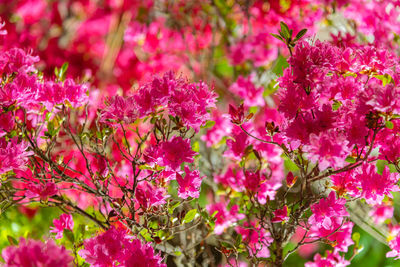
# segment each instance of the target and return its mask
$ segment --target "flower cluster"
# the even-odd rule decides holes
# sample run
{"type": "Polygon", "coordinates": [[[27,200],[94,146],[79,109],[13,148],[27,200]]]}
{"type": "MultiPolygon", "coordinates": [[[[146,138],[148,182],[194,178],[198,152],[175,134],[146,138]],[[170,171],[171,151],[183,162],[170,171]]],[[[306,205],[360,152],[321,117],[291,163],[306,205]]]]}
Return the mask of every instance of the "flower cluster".
{"type": "Polygon", "coordinates": [[[26,240],[21,238],[19,242],[18,246],[11,246],[3,250],[2,256],[5,261],[5,266],[9,267],[13,267],[48,266],[54,266],[67,267],[72,266],[73,258],[70,251],[67,250],[63,247],[57,246],[53,240],[49,240],[44,243],[40,241],[34,240],[26,240]]]}
{"type": "Polygon", "coordinates": [[[18,220],[0,226],[11,246],[1,249],[5,266],[143,266],[194,265],[243,266],[247,264],[283,266],[285,260],[300,256],[307,258],[306,266],[348,266],[366,243],[355,230],[357,225],[391,248],[385,256],[400,259],[399,226],[395,219],[400,174],[400,86],[398,41],[400,5],[397,1],[366,0],[282,1],[198,1],[32,0],[10,1],[0,7],[0,171],[0,218],[15,219],[15,213],[31,220],[49,206],[52,216],[37,216],[38,220],[54,219],[51,228],[29,229],[34,223],[18,227],[18,220]],[[33,231],[30,236],[52,238],[44,242],[31,239],[16,240],[13,235],[21,229],[33,231]],[[52,212],[57,209],[63,210],[59,217],[52,212]]]}
{"type": "Polygon", "coordinates": [[[128,236],[124,231],[114,228],[110,228],[109,230],[91,239],[85,240],[83,249],[79,251],[80,256],[93,266],[103,267],[110,266],[116,266],[118,263],[122,266],[146,266],[165,267],[165,264],[161,263],[162,259],[159,255],[155,255],[152,247],[148,244],[142,244],[140,240],[128,236]]]}

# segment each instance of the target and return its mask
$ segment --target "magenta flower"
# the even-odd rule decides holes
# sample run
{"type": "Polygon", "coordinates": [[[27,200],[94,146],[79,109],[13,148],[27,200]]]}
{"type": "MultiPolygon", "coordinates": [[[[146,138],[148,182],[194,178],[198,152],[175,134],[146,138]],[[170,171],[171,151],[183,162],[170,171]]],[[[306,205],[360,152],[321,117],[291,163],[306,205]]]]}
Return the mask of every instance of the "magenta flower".
{"type": "Polygon", "coordinates": [[[314,262],[307,262],[304,267],[343,267],[347,266],[351,263],[348,261],[342,256],[337,252],[335,252],[327,251],[327,256],[323,258],[320,254],[316,254],[313,258],[314,262]]]}
{"type": "Polygon", "coordinates": [[[73,218],[71,214],[63,214],[61,215],[60,215],[59,219],[54,219],[53,221],[54,227],[50,227],[53,229],[49,232],[56,233],[55,239],[60,239],[63,237],[63,233],[64,229],[73,230],[74,224],[73,218]]]}
{"type": "Polygon", "coordinates": [[[209,128],[206,134],[201,136],[201,140],[205,141],[207,146],[211,147],[218,144],[224,136],[226,136],[230,134],[232,130],[232,125],[229,120],[229,119],[223,116],[222,115],[217,109],[214,109],[212,113],[212,120],[215,121],[215,125],[210,129],[209,128]]]}
{"type": "Polygon", "coordinates": [[[188,84],[184,86],[175,88],[170,95],[168,107],[170,114],[174,116],[178,116],[182,121],[185,126],[193,128],[197,133],[199,130],[201,125],[205,124],[210,118],[210,114],[206,111],[209,109],[215,107],[216,98],[216,94],[211,90],[208,87],[205,83],[201,82],[197,83],[188,84]]]}
{"type": "Polygon", "coordinates": [[[18,138],[15,137],[7,142],[4,138],[0,137],[0,174],[14,170],[19,170],[23,171],[27,168],[28,158],[29,156],[33,155],[33,151],[27,151],[28,147],[28,143],[22,142],[18,143],[18,138]]]}
{"type": "Polygon", "coordinates": [[[85,261],[95,267],[124,266],[165,267],[167,266],[162,263],[162,259],[159,255],[155,255],[153,249],[149,243],[143,245],[138,239],[134,239],[123,231],[115,228],[110,228],[105,232],[95,237],[84,241],[84,248],[78,252],[81,257],[85,259],[85,261]]]}
{"type": "Polygon", "coordinates": [[[100,122],[106,123],[111,125],[116,123],[123,122],[127,124],[133,123],[139,116],[138,112],[138,108],[136,103],[133,97],[129,97],[125,98],[120,96],[116,96],[109,98],[106,103],[106,107],[101,110],[100,118],[100,122]]]}
{"type": "Polygon", "coordinates": [[[181,177],[183,176],[179,173],[176,173],[176,179],[179,185],[178,194],[178,196],[184,199],[186,199],[189,197],[198,198],[200,193],[199,191],[200,189],[202,179],[206,176],[200,177],[200,173],[198,170],[190,171],[190,168],[187,166],[185,166],[185,177],[181,177]]]}
{"type": "Polygon", "coordinates": [[[286,177],[286,183],[287,187],[291,188],[296,182],[298,177],[293,175],[293,173],[291,172],[289,172],[286,177]]]}
{"type": "Polygon", "coordinates": [[[45,185],[41,184],[36,184],[32,183],[28,184],[27,189],[29,189],[25,192],[25,196],[29,198],[39,197],[42,201],[46,200],[50,197],[57,194],[58,190],[56,184],[52,182],[47,182],[45,185]]]}
{"type": "Polygon", "coordinates": [[[389,204],[384,203],[380,205],[374,205],[371,210],[370,209],[369,215],[373,220],[375,224],[381,224],[385,222],[387,220],[392,218],[394,214],[394,207],[389,204]]]}
{"type": "Polygon", "coordinates": [[[219,175],[216,175],[214,178],[216,182],[226,186],[232,187],[235,190],[239,192],[244,191],[245,188],[244,188],[243,184],[245,177],[242,170],[238,168],[234,165],[230,165],[225,172],[219,175]]]}
{"type": "Polygon", "coordinates": [[[276,181],[272,180],[265,180],[265,181],[261,183],[257,192],[257,198],[260,203],[261,204],[265,204],[267,201],[274,200],[278,189],[282,186],[281,182],[276,181]]]}
{"type": "Polygon", "coordinates": [[[154,252],[154,250],[151,246],[150,243],[142,244],[139,239],[133,239],[128,245],[125,250],[126,250],[125,258],[122,262],[122,266],[131,267],[129,266],[146,267],[167,267],[167,265],[161,262],[163,260],[159,254],[157,256],[154,252]]]}
{"type": "Polygon", "coordinates": [[[73,263],[73,258],[70,251],[66,250],[63,246],[57,246],[53,240],[49,240],[44,243],[40,241],[34,240],[26,240],[22,237],[19,242],[18,246],[10,246],[6,248],[2,252],[2,256],[5,262],[4,267],[28,267],[39,266],[48,267],[52,266],[65,267],[72,267],[73,263]]]}
{"type": "Polygon", "coordinates": [[[226,144],[229,149],[225,151],[224,156],[232,158],[239,161],[244,156],[245,150],[249,144],[249,142],[247,134],[243,132],[237,127],[235,127],[232,134],[232,138],[228,138],[226,142],[226,144]]]}
{"type": "Polygon", "coordinates": [[[273,223],[284,222],[289,220],[288,213],[288,207],[286,205],[281,209],[277,209],[273,212],[274,214],[274,216],[271,221],[273,223]]]}
{"type": "Polygon", "coordinates": [[[257,106],[264,106],[265,102],[263,96],[264,89],[262,86],[258,87],[256,87],[252,81],[254,77],[254,75],[250,75],[247,77],[239,76],[235,83],[232,84],[229,88],[230,91],[236,94],[242,99],[244,100],[244,104],[246,107],[257,106]]]}
{"type": "Polygon", "coordinates": [[[399,225],[390,228],[390,234],[388,238],[389,242],[389,246],[391,250],[392,251],[387,252],[386,257],[397,257],[394,259],[400,259],[400,237],[399,232],[400,234],[400,229],[399,225]]]}
{"type": "Polygon", "coordinates": [[[39,61],[39,57],[32,55],[19,48],[12,48],[6,51],[2,51],[2,55],[0,57],[0,72],[10,74],[14,72],[26,73],[34,71],[35,69],[33,65],[39,61]]]}
{"type": "Polygon", "coordinates": [[[365,198],[368,204],[381,204],[383,199],[384,199],[385,195],[392,197],[391,192],[398,191],[400,190],[396,184],[399,178],[398,173],[390,173],[386,165],[382,174],[378,174],[377,170],[375,165],[365,163],[356,175],[356,179],[360,181],[360,185],[362,193],[362,197],[365,198]]]}
{"type": "Polygon", "coordinates": [[[47,81],[43,83],[38,91],[38,101],[44,105],[47,109],[47,110],[51,111],[55,105],[60,104],[69,103],[73,107],[78,107],[84,105],[88,100],[88,96],[85,94],[88,90],[88,86],[85,84],[77,84],[71,79],[66,79],[63,83],[59,82],[47,81]]]}
{"type": "Polygon", "coordinates": [[[347,210],[346,212],[345,206],[346,200],[342,198],[337,199],[334,191],[332,191],[327,198],[323,198],[318,203],[311,205],[311,210],[313,214],[309,218],[309,223],[318,227],[323,227],[326,229],[331,229],[333,222],[331,221],[335,218],[340,218],[348,215],[347,210]]]}
{"type": "Polygon", "coordinates": [[[105,232],[95,237],[88,239],[84,241],[84,248],[78,252],[81,257],[88,263],[95,267],[102,267],[115,266],[115,262],[122,262],[125,257],[125,250],[129,242],[129,241],[125,232],[112,227],[105,232]]]}
{"type": "Polygon", "coordinates": [[[158,206],[166,203],[165,199],[167,198],[166,192],[165,188],[153,186],[152,184],[145,181],[142,181],[137,185],[135,194],[137,202],[144,208],[147,209],[153,206],[158,206]]]}
{"type": "Polygon", "coordinates": [[[347,148],[348,141],[344,139],[344,137],[338,134],[336,130],[332,130],[328,132],[320,133],[319,135],[313,134],[310,135],[310,145],[305,146],[304,149],[309,155],[310,160],[315,163],[318,162],[320,170],[324,170],[328,167],[334,167],[332,168],[342,167],[345,163],[346,156],[348,155],[349,151],[348,146],[347,148]]]}
{"type": "Polygon", "coordinates": [[[332,188],[333,189],[337,192],[338,196],[342,196],[346,194],[348,194],[354,197],[360,196],[360,192],[357,186],[358,186],[359,182],[354,176],[355,171],[347,171],[330,177],[333,185],[332,188]]]}
{"type": "Polygon", "coordinates": [[[222,201],[214,204],[210,204],[206,206],[206,208],[209,214],[212,215],[216,212],[215,217],[215,226],[214,230],[215,234],[220,235],[222,234],[225,229],[235,224],[237,221],[245,218],[244,214],[237,213],[239,212],[239,206],[237,205],[232,206],[229,211],[227,207],[228,202],[227,204],[224,200],[222,201]]]}
{"type": "Polygon", "coordinates": [[[249,171],[246,171],[245,174],[245,178],[244,182],[243,182],[246,189],[255,192],[257,192],[260,187],[260,185],[265,179],[261,173],[260,171],[253,172],[249,171]]]}
{"type": "Polygon", "coordinates": [[[269,257],[270,255],[268,248],[273,241],[270,233],[258,225],[254,222],[244,222],[242,226],[237,226],[236,229],[237,232],[242,235],[243,240],[249,247],[251,256],[264,257],[269,257]]]}
{"type": "Polygon", "coordinates": [[[183,126],[192,127],[197,133],[202,125],[211,118],[207,110],[215,106],[216,99],[216,95],[204,82],[194,83],[189,83],[184,79],[180,77],[176,77],[172,72],[167,72],[161,77],[156,77],[150,82],[141,87],[134,96],[141,117],[146,116],[156,111],[158,106],[163,106],[168,108],[168,113],[179,118],[183,126]]]}
{"type": "Polygon", "coordinates": [[[165,166],[167,170],[178,170],[180,166],[183,162],[193,163],[194,157],[197,153],[191,150],[190,139],[185,139],[185,140],[181,137],[174,136],[171,140],[161,143],[157,146],[148,148],[145,156],[148,162],[152,162],[157,164],[161,166],[165,166]]]}
{"type": "Polygon", "coordinates": [[[386,257],[395,257],[396,261],[398,259],[400,259],[400,236],[396,236],[393,240],[389,241],[389,246],[391,250],[392,251],[387,252],[386,257]]]}
{"type": "Polygon", "coordinates": [[[342,225],[342,217],[332,218],[332,223],[329,229],[324,228],[317,225],[311,225],[311,230],[309,235],[312,241],[321,237],[325,237],[334,248],[334,251],[339,252],[347,252],[349,247],[355,242],[352,239],[352,231],[354,224],[351,222],[347,222],[342,225]]]}

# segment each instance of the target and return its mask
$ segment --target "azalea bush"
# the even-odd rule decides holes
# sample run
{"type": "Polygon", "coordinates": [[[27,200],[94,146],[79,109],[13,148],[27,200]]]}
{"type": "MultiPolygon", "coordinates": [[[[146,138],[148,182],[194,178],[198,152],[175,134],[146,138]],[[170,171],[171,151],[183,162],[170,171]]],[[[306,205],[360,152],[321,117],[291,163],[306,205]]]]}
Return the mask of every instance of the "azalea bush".
{"type": "Polygon", "coordinates": [[[0,33],[0,232],[1,266],[105,266],[284,266],[347,266],[354,262],[371,261],[363,250],[381,246],[379,257],[395,265],[400,256],[400,227],[398,223],[400,156],[400,71],[399,56],[400,4],[396,1],[363,0],[359,1],[238,1],[171,1],[167,0],[125,1],[68,0],[58,1],[40,0],[0,1],[1,28],[0,33]]]}

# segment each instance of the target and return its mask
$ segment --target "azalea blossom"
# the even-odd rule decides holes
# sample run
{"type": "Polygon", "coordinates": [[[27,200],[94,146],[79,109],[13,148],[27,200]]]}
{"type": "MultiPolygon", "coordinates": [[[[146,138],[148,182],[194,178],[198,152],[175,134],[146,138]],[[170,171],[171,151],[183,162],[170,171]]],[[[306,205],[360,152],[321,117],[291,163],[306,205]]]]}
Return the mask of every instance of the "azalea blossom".
{"type": "Polygon", "coordinates": [[[64,214],[60,215],[59,219],[54,219],[53,221],[54,227],[49,231],[56,234],[55,238],[58,239],[62,238],[64,229],[66,229],[72,231],[74,226],[74,222],[71,214],[64,214]]]}
{"type": "Polygon", "coordinates": [[[71,267],[73,264],[73,258],[70,251],[66,250],[65,247],[56,245],[53,240],[49,240],[45,242],[34,240],[28,240],[21,238],[19,242],[18,246],[10,246],[6,248],[2,251],[2,256],[5,261],[5,266],[9,267],[13,267],[50,266],[71,267]]]}
{"type": "Polygon", "coordinates": [[[309,223],[313,225],[320,226],[326,229],[331,229],[333,223],[332,220],[343,217],[348,215],[347,210],[346,212],[345,206],[346,200],[342,198],[336,198],[336,194],[332,190],[327,198],[322,198],[318,203],[311,205],[311,209],[312,213],[311,217],[309,217],[309,223]]]}
{"type": "Polygon", "coordinates": [[[189,167],[185,165],[185,174],[184,178],[178,171],[176,174],[176,179],[178,183],[179,187],[178,192],[178,196],[184,199],[188,198],[189,197],[198,198],[200,194],[200,188],[201,182],[204,177],[200,177],[200,171],[196,170],[191,171],[189,167]]]}

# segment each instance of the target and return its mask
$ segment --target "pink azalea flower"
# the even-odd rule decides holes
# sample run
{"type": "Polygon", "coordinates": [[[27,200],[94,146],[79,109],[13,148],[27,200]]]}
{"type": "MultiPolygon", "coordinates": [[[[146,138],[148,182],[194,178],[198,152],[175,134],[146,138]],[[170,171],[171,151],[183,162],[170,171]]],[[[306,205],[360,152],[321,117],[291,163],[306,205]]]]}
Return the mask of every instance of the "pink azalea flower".
{"type": "Polygon", "coordinates": [[[143,208],[147,209],[153,206],[159,206],[166,203],[166,201],[165,201],[168,196],[165,189],[166,188],[153,186],[152,184],[145,181],[141,181],[137,186],[135,195],[138,202],[143,208]]]}
{"type": "Polygon", "coordinates": [[[170,114],[174,116],[178,116],[182,121],[185,126],[192,127],[197,133],[199,130],[201,125],[205,124],[210,118],[210,114],[206,111],[209,109],[215,107],[216,98],[216,94],[211,90],[208,87],[204,82],[189,84],[184,87],[179,87],[174,90],[170,96],[168,106],[170,114]]]}
{"type": "Polygon", "coordinates": [[[249,223],[250,222],[244,222],[243,226],[237,226],[236,229],[237,232],[242,235],[242,240],[248,244],[250,254],[253,258],[254,256],[261,257],[269,257],[270,253],[268,249],[269,245],[274,241],[269,232],[257,225],[253,222],[249,223]]]}
{"type": "Polygon", "coordinates": [[[281,209],[277,209],[273,212],[274,214],[274,216],[271,221],[273,223],[284,222],[289,220],[288,213],[288,207],[286,205],[281,209]]]}
{"type": "Polygon", "coordinates": [[[58,190],[56,184],[52,182],[47,182],[45,185],[41,184],[36,184],[32,183],[28,184],[27,189],[26,193],[25,191],[25,196],[29,198],[39,197],[42,201],[46,200],[50,197],[57,194],[58,190]]]}
{"type": "Polygon", "coordinates": [[[355,243],[352,239],[352,231],[354,224],[351,222],[347,222],[342,225],[342,221],[340,217],[338,218],[332,218],[332,223],[329,229],[323,227],[319,227],[316,225],[311,227],[310,237],[317,239],[321,237],[326,237],[326,239],[330,241],[332,246],[335,252],[347,252],[349,247],[355,243]]]}
{"type": "Polygon", "coordinates": [[[358,187],[359,182],[354,176],[354,171],[347,171],[330,177],[333,185],[332,188],[336,191],[339,196],[343,196],[346,194],[348,194],[354,197],[356,197],[360,195],[360,193],[358,187]]]}
{"type": "Polygon", "coordinates": [[[213,204],[210,204],[206,206],[207,212],[211,215],[217,212],[215,216],[215,226],[214,230],[215,234],[220,235],[222,234],[224,230],[233,225],[239,220],[244,219],[246,215],[238,213],[239,209],[239,206],[237,205],[232,206],[230,210],[227,209],[227,203],[224,201],[213,204]]]}
{"type": "Polygon", "coordinates": [[[216,99],[216,95],[204,82],[194,83],[189,83],[183,78],[174,76],[173,72],[166,72],[162,78],[156,77],[150,82],[144,85],[138,90],[134,97],[140,112],[140,116],[146,116],[155,111],[158,106],[166,106],[170,115],[179,117],[184,126],[191,127],[197,132],[204,123],[211,118],[207,110],[215,106],[216,99]]]}
{"type": "Polygon", "coordinates": [[[71,79],[67,79],[63,82],[58,82],[48,81],[44,83],[38,92],[38,101],[44,105],[47,109],[47,110],[51,111],[55,105],[59,104],[63,104],[67,102],[73,107],[78,107],[84,105],[88,101],[88,97],[86,94],[88,87],[86,84],[77,84],[71,79]]]}
{"type": "Polygon", "coordinates": [[[17,104],[23,107],[30,109],[33,104],[38,104],[37,99],[37,94],[39,89],[41,85],[38,80],[36,76],[30,76],[23,72],[18,72],[15,77],[11,83],[7,83],[0,88],[0,107],[8,107],[12,105],[17,104]]]}
{"type": "Polygon", "coordinates": [[[349,152],[347,145],[348,143],[343,136],[339,135],[335,130],[330,130],[332,131],[318,134],[320,135],[312,134],[310,136],[310,145],[304,146],[304,151],[308,152],[310,160],[315,163],[318,162],[320,170],[324,170],[328,167],[332,167],[335,168],[344,166],[346,157],[349,152]]]}
{"type": "Polygon", "coordinates": [[[157,164],[161,166],[165,166],[169,170],[178,170],[180,166],[183,162],[193,163],[194,157],[197,153],[191,150],[190,139],[185,139],[185,140],[181,137],[174,136],[171,140],[161,143],[157,146],[148,148],[145,156],[148,162],[152,162],[157,164]]]}
{"type": "Polygon", "coordinates": [[[112,227],[105,232],[95,237],[88,239],[84,241],[84,249],[82,249],[78,252],[81,257],[88,263],[95,267],[102,267],[115,266],[115,262],[122,262],[125,256],[125,252],[124,248],[126,248],[129,241],[125,232],[112,227]]]}
{"type": "Polygon", "coordinates": [[[32,56],[30,53],[27,53],[23,50],[19,48],[12,48],[2,53],[0,57],[0,72],[10,74],[14,72],[25,73],[31,72],[35,70],[33,65],[39,61],[39,57],[32,56]]]}
{"type": "Polygon", "coordinates": [[[365,163],[356,175],[356,179],[360,181],[360,186],[362,191],[361,196],[366,199],[367,204],[381,204],[383,199],[384,199],[385,195],[392,197],[391,192],[400,191],[396,184],[399,178],[398,173],[390,173],[386,165],[382,174],[378,174],[377,170],[375,165],[365,163]]]}
{"type": "Polygon", "coordinates": [[[245,174],[245,178],[244,182],[243,182],[246,189],[255,192],[257,192],[260,187],[260,185],[265,179],[261,173],[260,171],[253,172],[249,171],[246,171],[245,174]]]}
{"type": "Polygon", "coordinates": [[[18,138],[15,137],[8,141],[7,141],[2,137],[0,137],[0,174],[2,174],[14,170],[19,170],[23,171],[27,168],[28,158],[29,156],[33,155],[33,151],[25,151],[28,149],[28,145],[26,142],[22,142],[18,143],[18,138]]]}
{"type": "Polygon", "coordinates": [[[327,251],[327,256],[323,258],[320,254],[316,254],[314,257],[314,262],[307,262],[304,267],[343,267],[347,266],[351,263],[348,261],[342,256],[339,254],[340,253],[327,251]]]}
{"type": "Polygon", "coordinates": [[[135,101],[134,101],[133,97],[129,97],[125,98],[120,96],[115,96],[107,100],[106,107],[101,111],[100,118],[100,122],[111,124],[120,123],[118,122],[123,122],[127,124],[133,123],[139,116],[138,112],[138,108],[135,101]]]}
{"type": "Polygon", "coordinates": [[[229,119],[221,115],[221,113],[216,109],[215,108],[212,112],[212,120],[215,121],[215,125],[210,129],[209,128],[206,134],[201,136],[201,140],[205,141],[207,146],[210,147],[219,143],[224,136],[227,136],[231,133],[232,129],[232,125],[229,121],[229,119]]]}
{"type": "Polygon", "coordinates": [[[286,183],[287,187],[291,188],[296,182],[298,177],[293,175],[293,173],[291,172],[289,172],[286,177],[286,183]]]}
{"type": "Polygon", "coordinates": [[[380,205],[376,205],[372,206],[372,208],[369,213],[369,215],[373,220],[375,224],[380,224],[384,223],[387,219],[391,219],[393,217],[394,213],[394,207],[389,204],[386,204],[384,203],[380,205]]]}
{"type": "Polygon", "coordinates": [[[395,257],[396,261],[398,259],[400,259],[400,234],[399,236],[400,231],[400,227],[397,225],[390,229],[390,234],[388,239],[390,240],[389,242],[389,246],[391,250],[392,251],[387,252],[386,257],[395,257]]]}
{"type": "Polygon", "coordinates": [[[85,259],[85,261],[95,267],[124,266],[143,266],[166,267],[166,265],[162,263],[162,259],[159,255],[155,255],[153,249],[149,243],[143,245],[138,239],[134,239],[123,231],[112,227],[105,232],[97,236],[84,241],[84,248],[78,252],[81,257],[85,259]]]}
{"type": "Polygon", "coordinates": [[[2,256],[5,262],[5,267],[21,267],[44,266],[72,267],[73,263],[73,258],[70,251],[66,250],[63,246],[57,246],[53,240],[49,240],[44,243],[40,241],[32,240],[25,240],[24,238],[20,238],[18,246],[10,246],[6,248],[2,251],[2,256]]]}
{"type": "Polygon", "coordinates": [[[379,151],[380,153],[379,158],[383,160],[387,160],[392,163],[397,161],[400,157],[400,140],[397,135],[398,132],[400,127],[399,128],[399,124],[397,121],[393,121],[394,126],[393,129],[383,128],[377,136],[376,141],[379,146],[379,151]]]}
{"type": "Polygon", "coordinates": [[[142,244],[139,239],[133,239],[128,245],[126,248],[126,256],[122,262],[122,266],[126,266],[127,267],[131,266],[144,267],[167,267],[167,265],[162,262],[162,258],[154,253],[154,250],[150,243],[142,244]]]}
{"type": "Polygon", "coordinates": [[[0,114],[0,138],[7,134],[7,132],[11,131],[11,129],[15,126],[14,117],[12,114],[12,112],[8,112],[0,114]]]}
{"type": "Polygon", "coordinates": [[[190,171],[190,168],[187,166],[185,166],[185,177],[181,177],[183,176],[179,173],[176,173],[176,179],[179,185],[178,194],[178,196],[184,199],[185,199],[189,197],[198,198],[200,193],[199,190],[200,190],[201,182],[204,177],[200,177],[200,173],[198,170],[190,171]]]}
{"type": "Polygon", "coordinates": [[[300,85],[301,88],[307,88],[314,87],[316,82],[322,81],[325,75],[337,65],[340,53],[338,48],[326,42],[320,42],[318,39],[314,44],[310,45],[307,41],[301,41],[295,46],[295,50],[293,56],[289,58],[288,62],[292,66],[293,80],[300,85]]]}
{"type": "Polygon", "coordinates": [[[55,239],[60,239],[63,237],[63,233],[64,229],[73,230],[74,224],[73,218],[71,214],[64,214],[60,215],[59,219],[54,219],[53,222],[54,226],[50,232],[55,233],[56,233],[55,239]]]}
{"type": "Polygon", "coordinates": [[[313,214],[309,218],[309,223],[318,227],[323,227],[326,229],[331,229],[333,222],[331,221],[335,218],[340,218],[348,215],[347,210],[346,212],[345,206],[346,200],[342,198],[337,199],[334,191],[332,191],[327,198],[322,198],[318,203],[311,205],[311,210],[313,214]]]}
{"type": "Polygon", "coordinates": [[[276,181],[272,180],[266,180],[260,184],[257,194],[257,198],[260,203],[261,204],[265,204],[267,201],[274,200],[278,189],[282,186],[281,182],[276,181]]]}
{"type": "Polygon", "coordinates": [[[257,87],[253,84],[252,79],[254,79],[254,75],[249,75],[248,77],[244,78],[243,76],[239,76],[235,83],[232,84],[229,88],[230,91],[238,95],[239,95],[240,98],[244,100],[244,103],[245,107],[258,106],[264,106],[265,102],[263,96],[264,89],[261,85],[261,87],[257,87]]]}
{"type": "Polygon", "coordinates": [[[244,187],[243,184],[245,177],[242,170],[238,168],[234,165],[230,165],[227,170],[223,174],[217,175],[214,178],[216,182],[226,186],[228,186],[239,192],[244,191],[244,187]]]}
{"type": "Polygon", "coordinates": [[[224,156],[233,158],[233,159],[237,160],[241,160],[241,159],[244,155],[245,150],[249,144],[249,142],[247,134],[243,132],[237,127],[235,127],[232,134],[232,138],[228,138],[226,141],[226,144],[228,148],[229,149],[225,151],[224,156]]]}

